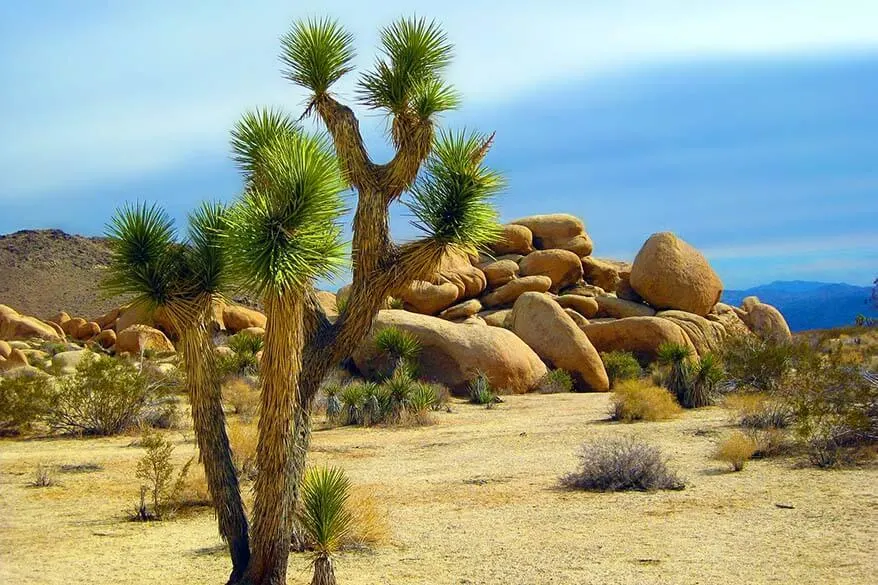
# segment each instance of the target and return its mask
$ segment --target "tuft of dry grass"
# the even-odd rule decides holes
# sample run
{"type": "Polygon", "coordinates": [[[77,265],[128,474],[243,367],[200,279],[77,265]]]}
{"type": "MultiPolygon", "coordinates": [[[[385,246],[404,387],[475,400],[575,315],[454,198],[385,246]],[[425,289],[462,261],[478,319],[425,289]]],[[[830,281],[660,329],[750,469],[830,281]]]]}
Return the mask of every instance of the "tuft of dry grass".
{"type": "Polygon", "coordinates": [[[260,399],[259,395],[259,391],[243,378],[236,377],[231,379],[223,385],[223,399],[229,406],[234,414],[247,418],[253,417],[257,414],[260,399]]]}
{"type": "Polygon", "coordinates": [[[342,544],[342,548],[355,549],[362,549],[371,548],[388,543],[390,539],[390,526],[387,512],[385,508],[381,506],[372,489],[362,486],[353,486],[347,504],[348,510],[352,518],[352,529],[342,544]]]}
{"type": "Polygon", "coordinates": [[[233,462],[241,479],[254,480],[256,473],[256,451],[258,440],[258,429],[256,424],[239,421],[230,421],[228,428],[228,434],[232,452],[233,462]]]}
{"type": "Polygon", "coordinates": [[[652,384],[649,380],[641,379],[620,381],[616,386],[611,408],[611,417],[615,420],[626,422],[643,421],[659,421],[671,419],[679,414],[682,410],[673,395],[666,389],[652,384]]]}
{"type": "Polygon", "coordinates": [[[41,463],[35,468],[33,478],[28,485],[31,487],[37,488],[52,487],[58,485],[51,466],[41,463]]]}
{"type": "Polygon", "coordinates": [[[734,472],[741,471],[744,467],[747,461],[752,458],[757,449],[757,442],[751,437],[739,431],[737,431],[719,445],[714,457],[715,459],[729,464],[734,472]]]}

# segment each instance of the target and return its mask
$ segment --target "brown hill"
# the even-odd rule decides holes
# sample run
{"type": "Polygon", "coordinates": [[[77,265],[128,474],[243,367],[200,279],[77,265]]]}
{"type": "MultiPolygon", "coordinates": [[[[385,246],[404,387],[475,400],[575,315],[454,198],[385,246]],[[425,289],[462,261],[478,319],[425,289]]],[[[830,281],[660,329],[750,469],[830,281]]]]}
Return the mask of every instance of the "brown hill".
{"type": "Polygon", "coordinates": [[[106,239],[71,235],[59,230],[25,230],[6,235],[0,235],[0,303],[10,306],[22,313],[48,319],[62,309],[72,316],[95,317],[120,304],[122,299],[105,297],[98,286],[110,257],[109,247],[106,239]]]}

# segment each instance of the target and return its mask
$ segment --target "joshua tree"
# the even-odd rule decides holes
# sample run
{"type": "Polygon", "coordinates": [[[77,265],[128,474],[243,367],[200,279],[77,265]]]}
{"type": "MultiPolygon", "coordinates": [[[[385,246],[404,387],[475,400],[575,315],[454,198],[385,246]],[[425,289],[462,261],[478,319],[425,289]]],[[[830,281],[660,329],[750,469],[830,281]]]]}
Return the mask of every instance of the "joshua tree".
{"type": "Polygon", "coordinates": [[[353,519],[347,505],[349,497],[350,483],[343,471],[339,468],[322,466],[311,468],[306,472],[302,486],[301,526],[306,537],[314,545],[314,572],[311,585],[335,585],[336,581],[333,567],[332,556],[340,547],[344,539],[350,532],[353,526],[353,519]]]}
{"type": "Polygon", "coordinates": [[[336,159],[327,140],[301,132],[285,118],[273,112],[245,118],[236,131],[237,138],[261,131],[270,133],[271,138],[254,150],[239,150],[239,159],[249,173],[246,193],[230,210],[228,217],[227,246],[236,280],[262,299],[267,317],[260,373],[261,396],[255,489],[252,532],[253,548],[248,577],[252,583],[284,583],[294,514],[293,483],[298,477],[291,470],[295,410],[298,402],[296,392],[301,372],[307,289],[315,279],[332,275],[342,264],[341,230],[336,221],[343,212],[341,194],[345,187],[336,159]]]}
{"type": "Polygon", "coordinates": [[[233,565],[230,581],[238,581],[249,563],[248,529],[228,440],[209,322],[213,304],[225,284],[224,257],[219,241],[224,224],[224,209],[217,204],[205,204],[190,216],[188,241],[176,241],[173,224],[164,211],[155,206],[141,205],[123,207],[117,212],[108,228],[112,249],[109,275],[104,285],[109,292],[117,294],[133,294],[138,305],[165,312],[179,337],[178,346],[182,353],[196,437],[221,535],[228,543],[233,565]]]}
{"type": "Polygon", "coordinates": [[[359,194],[352,227],[352,285],[349,299],[335,323],[329,321],[313,294],[313,280],[336,265],[338,230],[333,221],[341,214],[336,197],[342,186],[330,180],[325,148],[318,138],[305,138],[291,117],[267,109],[246,115],[233,131],[234,156],[244,172],[246,195],[231,214],[230,251],[252,288],[273,298],[266,306],[268,320],[263,358],[263,406],[259,446],[260,458],[256,505],[253,513],[254,537],[251,582],[282,583],[310,435],[310,417],[314,398],[328,370],[352,353],[368,334],[373,318],[388,297],[397,294],[416,279],[430,278],[446,253],[469,254],[498,237],[497,215],[489,200],[502,187],[501,177],[482,164],[493,138],[473,133],[437,133],[433,117],[458,105],[457,95],[441,77],[451,58],[451,46],[436,23],[404,18],[381,31],[382,57],[359,79],[360,104],[387,114],[395,154],[387,164],[377,164],[368,157],[354,112],[330,95],[330,87],[353,68],[353,37],[332,20],[298,22],[281,41],[285,76],[311,93],[305,113],[317,116],[329,131],[343,185],[352,187],[359,194]],[[399,245],[390,238],[388,207],[407,191],[412,195],[407,204],[425,237],[399,245]],[[326,165],[322,196],[314,195],[316,181],[308,179],[314,167],[326,165]],[[293,416],[292,434],[283,422],[293,416]],[[286,529],[286,542],[279,541],[286,529]]]}

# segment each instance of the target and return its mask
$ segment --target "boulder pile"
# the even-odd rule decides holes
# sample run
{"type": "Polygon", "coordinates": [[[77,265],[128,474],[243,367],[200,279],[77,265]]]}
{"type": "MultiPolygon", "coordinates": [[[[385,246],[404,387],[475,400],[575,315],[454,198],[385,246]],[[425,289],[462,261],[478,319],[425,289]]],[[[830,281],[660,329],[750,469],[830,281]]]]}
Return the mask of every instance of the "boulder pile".
{"type": "MultiPolygon", "coordinates": [[[[696,356],[718,351],[729,335],[752,335],[786,341],[792,336],[781,312],[751,296],[737,308],[719,302],[724,286],[704,255],[670,231],[651,235],[631,262],[592,256],[593,244],[581,219],[565,213],[523,217],[502,226],[502,233],[487,253],[474,257],[448,254],[430,279],[413,282],[391,305],[403,308],[381,310],[373,323],[372,333],[392,325],[411,333],[422,343],[419,372],[461,394],[479,371],[485,373],[497,389],[518,393],[533,391],[551,367],[569,371],[577,390],[606,391],[609,385],[599,352],[619,350],[633,352],[643,363],[654,359],[661,343],[672,342],[690,347],[696,356]]],[[[158,354],[173,354],[177,332],[166,314],[137,305],[125,305],[91,320],[62,312],[47,320],[21,314],[0,304],[0,340],[42,340],[90,345],[105,352],[136,354],[148,350],[158,354]]],[[[253,308],[217,302],[212,315],[212,329],[232,335],[244,330],[257,333],[264,331],[266,316],[253,308]]],[[[363,375],[383,368],[381,355],[370,336],[351,358],[363,375]]],[[[316,296],[331,321],[348,302],[349,284],[335,293],[320,291],[316,296]]],[[[27,354],[0,341],[0,371],[28,366],[27,354]]],[[[70,368],[75,356],[59,357],[59,366],[70,368]]]]}
{"type": "MultiPolygon", "coordinates": [[[[791,338],[788,326],[778,309],[749,297],[739,309],[719,302],[724,285],[703,254],[671,232],[655,233],[646,240],[633,262],[592,257],[593,243],[580,219],[567,213],[525,217],[506,224],[489,253],[469,258],[460,256],[448,259],[431,280],[418,281],[400,295],[404,311],[382,311],[373,324],[373,332],[392,324],[415,335],[427,349],[420,372],[461,392],[463,379],[471,379],[478,370],[487,373],[493,384],[510,392],[534,391],[540,380],[520,372],[537,372],[532,365],[536,355],[547,367],[568,370],[578,390],[607,391],[607,377],[599,352],[629,351],[644,363],[654,360],[661,344],[669,341],[689,347],[696,356],[720,350],[728,335],[754,335],[782,340],[791,338]],[[503,343],[503,361],[497,362],[487,351],[457,353],[435,347],[475,348],[495,328],[508,329],[514,336],[492,337],[494,343],[503,343]],[[513,382],[508,374],[519,371],[513,382]]],[[[354,355],[355,364],[365,373],[371,372],[370,360],[380,359],[371,339],[354,355]]]]}

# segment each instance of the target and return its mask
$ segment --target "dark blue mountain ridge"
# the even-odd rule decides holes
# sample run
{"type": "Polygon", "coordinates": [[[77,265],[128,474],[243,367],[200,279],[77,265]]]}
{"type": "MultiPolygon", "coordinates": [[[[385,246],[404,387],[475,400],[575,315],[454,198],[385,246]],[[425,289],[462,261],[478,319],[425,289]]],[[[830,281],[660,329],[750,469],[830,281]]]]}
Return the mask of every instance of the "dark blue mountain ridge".
{"type": "Polygon", "coordinates": [[[724,302],[738,307],[746,296],[756,296],[763,302],[776,306],[784,315],[793,332],[852,325],[857,315],[862,314],[868,317],[878,318],[878,310],[870,303],[871,287],[850,285],[845,283],[831,283],[795,280],[793,281],[777,281],[743,290],[725,290],[722,298],[724,302]]]}

